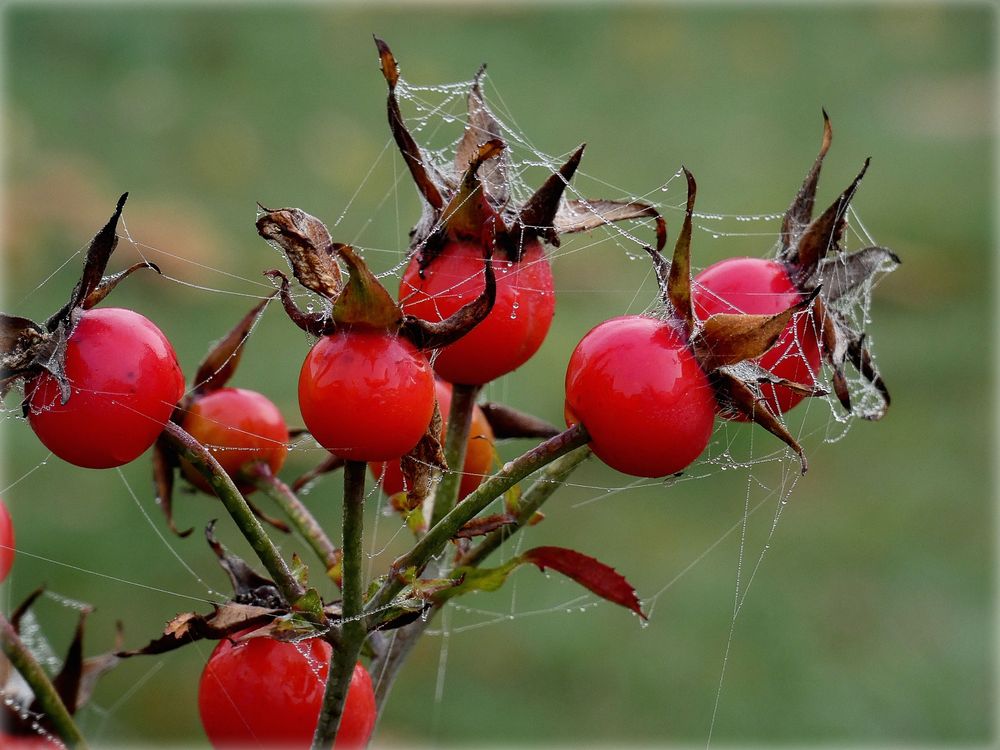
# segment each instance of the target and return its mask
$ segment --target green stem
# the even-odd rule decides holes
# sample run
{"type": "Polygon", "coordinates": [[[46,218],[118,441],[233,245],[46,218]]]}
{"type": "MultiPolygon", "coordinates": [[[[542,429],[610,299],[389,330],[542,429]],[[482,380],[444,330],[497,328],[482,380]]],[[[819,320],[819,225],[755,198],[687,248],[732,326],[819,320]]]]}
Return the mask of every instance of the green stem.
{"type": "Polygon", "coordinates": [[[340,587],[342,580],[341,571],[342,551],[336,548],[314,516],[288,485],[272,473],[267,463],[259,462],[243,472],[253,483],[259,489],[279,506],[288,518],[292,525],[306,541],[324,565],[328,576],[340,587]]]}
{"type": "Polygon", "coordinates": [[[517,523],[503,527],[485,536],[481,542],[459,559],[455,567],[476,567],[507,540],[527,525],[538,510],[563,483],[576,468],[593,454],[589,447],[580,447],[548,465],[542,474],[522,496],[517,514],[517,523]]]}
{"type": "Polygon", "coordinates": [[[433,510],[430,526],[436,525],[457,503],[464,467],[465,458],[473,411],[481,386],[456,384],[452,387],[452,397],[449,412],[444,453],[447,467],[435,491],[433,510]]]}
{"type": "Polygon", "coordinates": [[[393,563],[388,579],[370,601],[365,611],[376,618],[378,611],[387,606],[406,585],[411,573],[419,573],[433,557],[439,554],[460,529],[516,483],[574,449],[586,444],[590,437],[582,425],[576,425],[539,445],[504,466],[454,508],[405,554],[393,563]]]}
{"type": "Polygon", "coordinates": [[[0,642],[4,654],[30,687],[41,710],[50,721],[56,732],[65,744],[73,750],[86,750],[87,744],[71,715],[49,677],[22,641],[13,626],[4,616],[0,613],[0,642]]]}
{"type": "Polygon", "coordinates": [[[364,594],[362,574],[363,554],[362,546],[365,484],[367,463],[359,461],[347,461],[344,471],[343,541],[342,621],[339,642],[333,653],[321,710],[312,745],[313,750],[329,750],[335,740],[348,691],[359,654],[367,633],[362,615],[364,594]]]}
{"type": "Polygon", "coordinates": [[[232,480],[208,449],[175,423],[168,422],[163,433],[180,456],[187,460],[205,477],[264,566],[287,603],[292,605],[304,595],[305,591],[299,583],[232,480]]]}

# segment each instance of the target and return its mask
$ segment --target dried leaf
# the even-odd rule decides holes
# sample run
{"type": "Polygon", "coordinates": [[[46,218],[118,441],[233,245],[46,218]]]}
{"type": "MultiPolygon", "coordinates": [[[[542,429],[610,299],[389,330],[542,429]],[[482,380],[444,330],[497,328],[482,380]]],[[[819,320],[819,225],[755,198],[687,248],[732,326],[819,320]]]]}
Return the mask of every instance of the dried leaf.
{"type": "Polygon", "coordinates": [[[781,335],[794,314],[807,309],[819,292],[818,288],[798,303],[775,315],[755,315],[722,313],[710,316],[690,342],[696,358],[707,373],[720,367],[760,357],[772,347],[781,335]]]}
{"type": "Polygon", "coordinates": [[[818,384],[813,385],[795,382],[775,375],[762,367],[756,362],[752,360],[746,360],[735,364],[721,367],[717,370],[722,371],[747,383],[755,383],[759,385],[767,384],[781,386],[797,393],[807,396],[825,396],[829,393],[824,387],[818,384]]]}
{"type": "Polygon", "coordinates": [[[306,313],[297,306],[290,292],[290,284],[286,275],[277,269],[270,269],[263,274],[273,281],[278,280],[280,298],[283,307],[290,320],[302,330],[314,336],[321,336],[332,332],[334,326],[332,320],[322,313],[306,313]]]}
{"type": "Polygon", "coordinates": [[[517,516],[508,513],[502,513],[478,518],[474,519],[463,526],[455,535],[454,539],[468,539],[484,535],[503,527],[512,525],[518,522],[517,516]]]}
{"type": "Polygon", "coordinates": [[[834,257],[824,259],[820,264],[816,274],[816,281],[823,287],[822,296],[827,303],[834,303],[845,295],[851,293],[878,273],[890,271],[901,262],[899,258],[892,250],[879,246],[870,246],[849,254],[840,254],[834,257]]]}
{"type": "Polygon", "coordinates": [[[219,560],[220,564],[229,577],[235,593],[234,601],[241,604],[251,604],[272,609],[282,608],[287,606],[273,582],[254,571],[244,560],[227,550],[213,535],[216,521],[212,520],[205,529],[206,540],[219,560]]]}
{"type": "Polygon", "coordinates": [[[566,162],[542,184],[540,188],[532,195],[522,207],[510,232],[515,242],[515,254],[512,260],[518,260],[524,245],[531,237],[541,237],[551,244],[558,246],[558,234],[554,225],[566,189],[580,163],[586,144],[581,144],[566,162]]]}
{"type": "Polygon", "coordinates": [[[115,652],[120,651],[123,644],[123,635],[121,622],[117,622],[116,627],[116,633],[115,646],[113,651],[93,657],[84,660],[75,704],[77,711],[89,702],[99,678],[117,666],[120,660],[115,652]]]}
{"type": "Polygon", "coordinates": [[[152,458],[153,480],[156,493],[155,502],[164,512],[169,530],[180,537],[186,537],[192,533],[193,527],[180,532],[176,526],[173,518],[172,505],[175,471],[178,466],[176,453],[162,440],[158,440],[154,445],[152,458]]]}
{"type": "Polygon", "coordinates": [[[686,334],[690,335],[694,329],[695,321],[691,295],[691,281],[690,248],[692,229],[692,218],[697,191],[696,181],[690,171],[682,167],[687,183],[687,197],[685,215],[681,231],[676,241],[667,281],[666,295],[675,316],[683,325],[686,334]]]}
{"type": "Polygon", "coordinates": [[[429,173],[424,161],[421,151],[404,123],[395,92],[399,77],[398,65],[388,45],[376,36],[374,40],[379,54],[382,73],[388,85],[387,111],[390,128],[399,150],[422,196],[432,208],[439,212],[445,205],[438,186],[429,173]]]}
{"type": "Polygon", "coordinates": [[[240,631],[270,623],[283,612],[271,608],[237,603],[228,603],[217,607],[211,615],[205,616],[192,612],[180,614],[171,620],[165,628],[162,636],[151,641],[142,648],[116,652],[117,657],[125,658],[140,655],[153,655],[165,653],[202,639],[219,640],[240,631]]]}
{"type": "Polygon", "coordinates": [[[27,318],[0,313],[0,378],[7,379],[25,372],[33,366],[38,355],[40,347],[44,347],[47,343],[54,342],[54,337],[40,325],[27,318]]]}
{"type": "Polygon", "coordinates": [[[411,451],[400,460],[400,466],[406,491],[403,499],[398,504],[397,509],[407,514],[420,507],[429,495],[433,485],[434,475],[448,468],[439,438],[442,431],[442,417],[436,399],[431,420],[421,439],[411,451]]]}
{"type": "Polygon", "coordinates": [[[264,213],[257,220],[256,225],[258,233],[286,256],[299,283],[308,289],[328,299],[335,299],[341,291],[341,271],[332,252],[332,240],[326,226],[318,219],[296,208],[269,209],[259,206],[264,213]]]}
{"type": "MultiPolygon", "coordinates": [[[[83,672],[83,635],[86,618],[90,611],[86,609],[80,613],[73,638],[59,672],[53,679],[53,684],[63,703],[72,714],[79,708],[76,704],[83,672]]],[[[36,700],[32,705],[31,710],[38,712],[42,710],[41,705],[36,700]]]]}
{"type": "Polygon", "coordinates": [[[600,597],[626,608],[646,619],[633,586],[619,573],[613,568],[591,557],[571,549],[549,546],[532,548],[520,556],[520,560],[536,565],[540,570],[553,569],[571,578],[600,597]]]}
{"type": "Polygon", "coordinates": [[[791,260],[790,253],[796,244],[801,233],[811,220],[821,167],[832,141],[832,129],[828,115],[824,108],[823,113],[824,125],[821,146],[818,154],[795,198],[783,217],[781,232],[781,245],[778,259],[791,260]]]}
{"type": "Polygon", "coordinates": [[[841,252],[840,243],[846,223],[849,205],[870,163],[870,159],[866,159],[862,168],[851,184],[825,212],[807,227],[796,245],[793,258],[789,263],[793,271],[793,281],[804,282],[814,275],[820,263],[831,250],[838,254],[841,252]]]}
{"type": "MultiPolygon", "coordinates": [[[[486,69],[485,63],[477,73],[467,99],[467,120],[463,136],[457,147],[454,162],[454,170],[456,174],[461,174],[479,150],[479,145],[487,141],[502,138],[502,127],[487,106],[482,95],[481,81],[486,69]]],[[[494,210],[499,211],[509,201],[509,191],[507,183],[508,159],[506,151],[483,162],[479,170],[479,178],[482,183],[485,194],[494,210]]]]}
{"type": "Polygon", "coordinates": [[[351,246],[335,243],[334,248],[345,261],[349,269],[349,277],[346,285],[334,304],[332,318],[338,325],[348,325],[359,324],[391,330],[397,329],[403,317],[400,307],[351,246]]]}
{"type": "Polygon", "coordinates": [[[549,438],[559,434],[561,430],[545,420],[497,402],[488,402],[479,405],[497,439],[522,438],[549,438]]]}
{"type": "Polygon", "coordinates": [[[208,394],[221,388],[229,381],[236,369],[242,356],[243,346],[266,307],[273,298],[273,294],[258,303],[221,339],[214,344],[199,366],[194,379],[194,393],[200,395],[208,394]]]}
{"type": "Polygon", "coordinates": [[[760,391],[759,386],[750,384],[721,369],[711,373],[710,377],[716,392],[716,398],[723,409],[731,409],[741,414],[751,421],[763,427],[783,441],[797,453],[800,459],[802,474],[807,472],[808,462],[801,446],[769,408],[760,391]]]}

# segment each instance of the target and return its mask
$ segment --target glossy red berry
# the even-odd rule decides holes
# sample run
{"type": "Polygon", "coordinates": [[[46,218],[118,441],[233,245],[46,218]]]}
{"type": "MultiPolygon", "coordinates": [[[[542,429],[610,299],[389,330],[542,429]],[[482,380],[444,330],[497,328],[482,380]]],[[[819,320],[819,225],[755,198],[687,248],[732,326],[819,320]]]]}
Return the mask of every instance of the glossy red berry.
{"type": "MultiPolygon", "coordinates": [[[[219,641],[201,676],[198,694],[199,712],[204,730],[214,748],[240,749],[261,748],[305,749],[309,747],[320,712],[331,653],[330,645],[321,639],[307,639],[296,644],[260,637],[236,643],[226,640],[219,641]]],[[[370,677],[366,669],[358,662],[352,677],[334,747],[340,750],[365,747],[374,728],[376,717],[375,699],[370,677]]]]}
{"type": "MultiPolygon", "coordinates": [[[[463,498],[475,490],[490,473],[494,460],[494,435],[491,427],[482,410],[478,405],[473,408],[473,412],[459,492],[459,499],[463,498]]],[[[385,494],[391,496],[404,490],[404,480],[399,460],[391,462],[370,462],[369,468],[373,476],[378,479],[385,494]]],[[[443,446],[447,428],[447,421],[452,395],[452,385],[438,379],[435,383],[436,395],[442,418],[442,430],[439,438],[443,446]]]]}
{"type": "Polygon", "coordinates": [[[434,400],[434,380],[432,370],[425,357],[406,339],[379,329],[345,327],[321,338],[308,354],[300,372],[298,392],[300,410],[307,428],[320,445],[341,458],[360,461],[383,461],[397,459],[409,452],[423,436],[432,417],[434,400]]]}
{"type": "Polygon", "coordinates": [[[681,471],[702,453],[712,434],[715,409],[714,394],[706,376],[683,339],[672,324],[640,316],[613,318],[597,326],[582,339],[571,356],[566,377],[566,418],[569,425],[582,423],[591,436],[591,448],[604,463],[626,474],[647,477],[661,477],[681,471]]]}
{"type": "MultiPolygon", "coordinates": [[[[195,399],[183,419],[182,427],[198,441],[209,448],[224,470],[234,479],[238,477],[241,468],[251,462],[264,461],[275,474],[281,469],[287,454],[288,430],[281,412],[267,397],[255,391],[236,388],[222,388],[195,399]]],[[[202,474],[186,463],[182,463],[185,477],[202,491],[214,493],[202,474]]],[[[245,494],[253,489],[252,485],[237,482],[237,487],[245,494]]]]}
{"type": "Polygon", "coordinates": [[[15,553],[15,540],[13,524],[10,514],[4,502],[0,499],[0,581],[3,581],[8,575],[13,564],[15,553]]]}
{"type": "MultiPolygon", "coordinates": [[[[697,317],[703,320],[717,313],[774,314],[783,311],[802,300],[802,296],[783,265],[775,261],[757,258],[731,258],[707,267],[694,278],[692,298],[697,317]]],[[[794,316],[772,348],[758,360],[759,365],[778,377],[809,386],[814,386],[819,372],[821,355],[817,324],[808,311],[794,316]]],[[[765,384],[761,385],[762,395],[773,412],[782,414],[796,405],[806,396],[779,385],[765,384]]]]}
{"type": "MultiPolygon", "coordinates": [[[[433,362],[435,370],[445,381],[472,385],[486,383],[520,367],[539,349],[550,327],[555,307],[552,272],[541,243],[536,239],[527,243],[520,259],[515,262],[496,257],[491,261],[496,275],[496,302],[486,318],[461,339],[443,348],[433,362]]],[[[399,296],[404,313],[433,322],[444,320],[483,292],[484,283],[482,246],[475,243],[448,242],[420,276],[418,259],[414,257],[404,273],[399,296]]]]}
{"type": "Polygon", "coordinates": [[[184,379],[172,347],[164,335],[151,321],[134,311],[117,308],[97,308],[83,312],[67,343],[65,357],[65,371],[71,390],[70,399],[63,405],[57,380],[47,371],[29,381],[25,389],[29,408],[28,421],[41,442],[57,456],[70,463],[87,468],[110,468],[128,463],[146,451],[157,438],[184,392],[184,379]]]}

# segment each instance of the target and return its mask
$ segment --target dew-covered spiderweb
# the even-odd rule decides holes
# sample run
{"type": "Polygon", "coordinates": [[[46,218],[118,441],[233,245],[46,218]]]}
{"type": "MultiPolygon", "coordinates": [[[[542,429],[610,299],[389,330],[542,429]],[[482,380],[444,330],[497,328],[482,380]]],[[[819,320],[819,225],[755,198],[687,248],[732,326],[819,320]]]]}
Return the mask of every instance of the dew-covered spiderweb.
{"type": "MultiPolygon", "coordinates": [[[[637,592],[649,619],[640,625],[652,640],[671,626],[671,589],[708,559],[727,555],[734,560],[726,636],[710,669],[719,677],[703,739],[711,745],[717,715],[726,705],[726,667],[738,640],[740,614],[758,577],[775,573],[764,568],[770,548],[796,544],[795,539],[781,536],[781,521],[795,497],[801,470],[795,453],[759,427],[718,419],[707,452],[680,475],[663,480],[634,479],[592,466],[572,476],[550,503],[559,509],[537,529],[529,527],[498,551],[490,564],[499,564],[534,544],[534,539],[557,540],[559,527],[633,497],[661,497],[678,504],[693,485],[716,482],[723,473],[740,477],[738,496],[723,499],[732,514],[699,551],[674,567],[645,572],[637,592]]],[[[562,369],[574,343],[604,315],[655,314],[661,301],[646,248],[654,239],[652,219],[605,224],[548,249],[562,310],[556,328],[565,341],[550,340],[542,350],[543,366],[529,365],[486,386],[480,398],[520,406],[535,402],[524,394],[538,388],[555,404],[545,417],[555,422],[562,414],[562,369]]],[[[147,575],[136,561],[105,556],[92,564],[82,555],[61,553],[58,541],[25,540],[16,553],[112,586],[130,588],[167,620],[181,610],[206,611],[228,598],[228,588],[198,534],[182,540],[167,531],[147,479],[132,470],[110,470],[86,481],[84,489],[121,496],[121,515],[130,515],[143,542],[159,549],[160,565],[172,567],[175,578],[147,575]]],[[[384,284],[394,293],[407,262],[407,232],[419,217],[413,184],[387,128],[384,145],[344,206],[301,206],[326,222],[334,239],[353,245],[377,268],[384,284]],[[376,223],[394,224],[399,243],[389,248],[366,243],[376,223]]],[[[427,627],[425,649],[435,649],[434,714],[438,721],[449,700],[452,645],[464,639],[491,639],[490,631],[502,629],[504,639],[536,618],[582,618],[614,606],[556,576],[546,579],[544,593],[528,592],[515,575],[499,593],[456,599],[427,627]]],[[[144,228],[125,206],[111,272],[143,259],[163,266],[163,273],[145,288],[165,298],[179,295],[208,309],[225,301],[225,310],[234,311],[233,298],[246,309],[275,290],[259,268],[216,264],[188,256],[184,246],[146,242],[144,228]]],[[[694,217],[693,272],[729,255],[775,256],[785,204],[741,214],[741,206],[714,206],[710,184],[701,187],[694,217]]],[[[473,81],[427,87],[400,80],[396,90],[406,123],[430,164],[450,166],[466,123],[467,96],[473,81]]],[[[483,78],[483,93],[505,140],[510,200],[519,206],[572,152],[547,153],[535,145],[488,76],[483,78]]],[[[664,165],[664,180],[652,185],[615,185],[588,171],[585,158],[565,198],[645,201],[657,207],[668,223],[671,246],[684,214],[685,183],[678,160],[664,165]]],[[[136,678],[110,699],[102,695],[81,712],[83,725],[95,744],[122,739],[116,727],[135,700],[150,700],[171,653],[128,666],[136,678]]],[[[782,418],[786,428],[816,462],[848,434],[856,420],[832,394],[810,398],[782,418]]],[[[366,577],[378,576],[412,543],[412,534],[370,475],[366,519],[366,577]]],[[[61,656],[46,635],[46,620],[75,619],[75,610],[102,602],[80,603],[72,590],[48,591],[21,623],[22,635],[48,670],[57,672],[61,656]]],[[[31,504],[42,474],[72,484],[77,472],[50,455],[3,481],[0,494],[9,504],[31,504]]],[[[288,352],[257,351],[258,325],[288,326],[279,303],[268,304],[248,337],[246,358],[269,357],[296,370],[310,340],[290,327],[280,337],[288,352]]],[[[870,317],[872,290],[882,273],[875,273],[837,302],[837,312],[865,337],[867,348],[876,351],[870,317]]],[[[18,280],[24,295],[9,295],[6,306],[15,313],[81,263],[86,244],[61,256],[41,278],[18,280]]],[[[869,380],[847,367],[847,383],[856,414],[877,410],[881,397],[869,380]]],[[[210,312],[200,332],[202,351],[180,352],[185,368],[241,314],[210,312]]],[[[306,435],[291,438],[289,463],[303,469],[320,463],[329,455],[306,435]]],[[[33,439],[14,394],[5,401],[7,448],[33,439]]],[[[315,478],[299,492],[309,506],[340,497],[338,474],[315,478]]],[[[847,252],[878,244],[851,206],[841,244],[847,252]]],[[[27,713],[25,687],[14,675],[3,688],[3,701],[27,713]]],[[[642,565],[626,549],[607,561],[632,579],[642,565]]],[[[158,633],[130,631],[127,612],[122,612],[130,647],[138,647],[158,633]]],[[[500,463],[527,449],[531,444],[522,440],[500,445],[500,463]]],[[[325,302],[301,289],[295,295],[302,309],[317,310],[325,302]]],[[[282,538],[282,551],[310,560],[304,544],[282,538]]],[[[235,534],[219,509],[221,536],[235,546],[235,534]]],[[[339,538],[335,512],[322,515],[332,539],[339,538]]],[[[194,499],[182,494],[175,502],[182,517],[194,499]]],[[[829,385],[832,374],[825,363],[814,379],[829,385]]],[[[832,186],[821,190],[818,207],[836,195],[832,186]]],[[[274,397],[283,404],[294,405],[293,391],[274,397]]],[[[804,170],[815,154],[797,156],[804,170]]],[[[285,414],[290,426],[299,424],[298,413],[285,414]]],[[[195,644],[206,659],[211,642],[195,644]]],[[[318,565],[312,579],[328,585],[318,565]]],[[[621,627],[639,627],[639,621],[622,620],[621,627]]],[[[249,227],[256,216],[250,206],[245,221],[249,227]]],[[[330,586],[322,592],[333,599],[337,591],[330,586]]],[[[320,664],[311,665],[319,683],[320,664]]],[[[799,185],[789,184],[789,198],[799,185]]]]}

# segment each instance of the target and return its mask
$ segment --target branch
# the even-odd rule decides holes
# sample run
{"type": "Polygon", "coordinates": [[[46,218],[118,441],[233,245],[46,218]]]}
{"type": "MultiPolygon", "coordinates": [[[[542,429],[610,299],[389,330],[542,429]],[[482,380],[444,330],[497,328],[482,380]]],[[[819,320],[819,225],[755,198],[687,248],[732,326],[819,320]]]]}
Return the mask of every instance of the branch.
{"type": "Polygon", "coordinates": [[[173,446],[181,456],[187,460],[205,477],[264,566],[288,604],[293,605],[306,593],[297,580],[232,480],[208,449],[175,423],[167,422],[163,435],[173,446]]]}
{"type": "Polygon", "coordinates": [[[60,738],[73,750],[87,750],[87,744],[51,680],[22,641],[9,621],[0,613],[0,644],[5,655],[21,675],[32,690],[38,705],[52,724],[60,738]]]}

